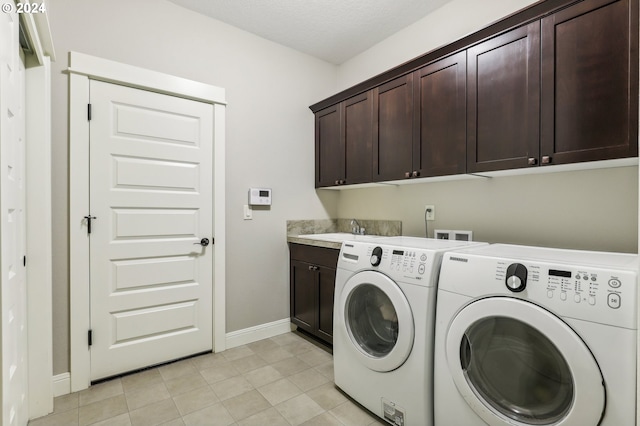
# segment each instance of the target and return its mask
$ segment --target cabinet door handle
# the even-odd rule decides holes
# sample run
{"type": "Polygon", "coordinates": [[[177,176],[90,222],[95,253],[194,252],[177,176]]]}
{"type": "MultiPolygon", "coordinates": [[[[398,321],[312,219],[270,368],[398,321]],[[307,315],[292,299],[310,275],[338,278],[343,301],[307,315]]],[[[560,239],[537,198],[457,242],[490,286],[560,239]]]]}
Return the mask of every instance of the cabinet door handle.
{"type": "Polygon", "coordinates": [[[537,164],[537,159],[532,157],[530,158],[528,158],[528,165],[532,166],[537,164]]]}
{"type": "Polygon", "coordinates": [[[412,173],[412,177],[418,177],[420,176],[420,172],[418,171],[413,171],[412,173]]]}
{"type": "Polygon", "coordinates": [[[405,172],[405,178],[411,178],[412,173],[410,172],[405,172]]]}
{"type": "Polygon", "coordinates": [[[313,265],[309,265],[308,267],[309,271],[316,271],[320,268],[317,266],[313,265]]]}
{"type": "Polygon", "coordinates": [[[543,156],[541,162],[543,164],[550,164],[552,160],[553,159],[549,156],[543,156]]]}

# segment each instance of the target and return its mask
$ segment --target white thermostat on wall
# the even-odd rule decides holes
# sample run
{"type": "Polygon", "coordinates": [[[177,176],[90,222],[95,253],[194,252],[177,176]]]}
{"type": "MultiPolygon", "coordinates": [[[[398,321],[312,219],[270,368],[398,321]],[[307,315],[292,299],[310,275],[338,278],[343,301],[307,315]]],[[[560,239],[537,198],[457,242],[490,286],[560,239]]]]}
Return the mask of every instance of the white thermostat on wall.
{"type": "Polygon", "coordinates": [[[256,206],[270,206],[272,202],[272,190],[269,188],[249,188],[249,197],[248,204],[256,206]]]}

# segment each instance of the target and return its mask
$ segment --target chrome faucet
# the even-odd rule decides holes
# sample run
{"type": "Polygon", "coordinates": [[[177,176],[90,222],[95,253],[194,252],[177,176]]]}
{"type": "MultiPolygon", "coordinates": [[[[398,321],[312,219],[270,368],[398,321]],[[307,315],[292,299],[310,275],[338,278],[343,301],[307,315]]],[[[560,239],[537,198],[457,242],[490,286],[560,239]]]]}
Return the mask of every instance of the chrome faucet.
{"type": "Polygon", "coordinates": [[[352,219],[350,223],[351,229],[351,233],[355,235],[364,235],[365,233],[365,228],[361,227],[358,221],[354,218],[355,219],[352,219]]]}

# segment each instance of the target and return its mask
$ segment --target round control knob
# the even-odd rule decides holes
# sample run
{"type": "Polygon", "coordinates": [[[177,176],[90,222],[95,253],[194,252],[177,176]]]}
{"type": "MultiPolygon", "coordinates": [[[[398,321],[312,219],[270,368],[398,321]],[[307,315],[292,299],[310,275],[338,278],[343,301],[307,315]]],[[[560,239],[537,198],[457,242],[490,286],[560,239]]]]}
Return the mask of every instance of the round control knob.
{"type": "Polygon", "coordinates": [[[383,251],[381,247],[375,247],[372,252],[371,259],[370,257],[370,262],[372,266],[376,266],[380,265],[382,259],[382,255],[383,251]]]}
{"type": "Polygon", "coordinates": [[[513,292],[519,292],[523,291],[526,287],[527,279],[527,270],[525,266],[519,263],[515,263],[510,265],[507,269],[506,278],[505,282],[508,289],[513,292]]]}

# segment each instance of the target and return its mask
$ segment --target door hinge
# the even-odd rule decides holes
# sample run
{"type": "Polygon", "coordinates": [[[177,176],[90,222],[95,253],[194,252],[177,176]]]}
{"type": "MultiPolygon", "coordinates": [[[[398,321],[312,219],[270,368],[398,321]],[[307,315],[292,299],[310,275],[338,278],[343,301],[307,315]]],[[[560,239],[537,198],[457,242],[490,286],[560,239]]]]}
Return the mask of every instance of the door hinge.
{"type": "Polygon", "coordinates": [[[92,329],[88,330],[88,346],[92,346],[92,330],[90,330],[92,329]]]}
{"type": "Polygon", "coordinates": [[[26,267],[26,256],[23,256],[23,266],[26,267]]]}
{"type": "Polygon", "coordinates": [[[88,117],[88,121],[91,121],[92,117],[92,106],[89,102],[87,110],[88,117]]]}

